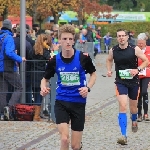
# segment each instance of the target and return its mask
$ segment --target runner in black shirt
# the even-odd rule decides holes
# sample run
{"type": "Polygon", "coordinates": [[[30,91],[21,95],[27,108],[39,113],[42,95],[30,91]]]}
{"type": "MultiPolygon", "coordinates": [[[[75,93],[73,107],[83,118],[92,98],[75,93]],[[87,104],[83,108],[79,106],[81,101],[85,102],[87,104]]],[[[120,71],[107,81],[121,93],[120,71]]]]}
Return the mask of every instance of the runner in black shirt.
{"type": "Polygon", "coordinates": [[[119,45],[114,46],[111,50],[110,48],[109,54],[107,59],[107,63],[108,77],[112,77],[112,70],[111,72],[113,61],[114,60],[115,65],[116,77],[115,81],[116,87],[116,93],[119,104],[119,111],[118,120],[122,135],[122,137],[118,139],[117,143],[121,144],[122,145],[126,145],[127,143],[127,137],[126,133],[127,125],[127,114],[126,116],[127,108],[127,100],[129,96],[129,101],[130,111],[132,114],[132,132],[137,132],[138,128],[136,118],[137,120],[137,103],[139,92],[139,84],[138,73],[147,66],[149,62],[147,58],[143,53],[139,47],[131,45],[127,42],[129,37],[126,31],[122,29],[121,29],[117,31],[117,38],[119,45]],[[137,58],[140,58],[143,62],[138,68],[138,63],[137,58]]]}

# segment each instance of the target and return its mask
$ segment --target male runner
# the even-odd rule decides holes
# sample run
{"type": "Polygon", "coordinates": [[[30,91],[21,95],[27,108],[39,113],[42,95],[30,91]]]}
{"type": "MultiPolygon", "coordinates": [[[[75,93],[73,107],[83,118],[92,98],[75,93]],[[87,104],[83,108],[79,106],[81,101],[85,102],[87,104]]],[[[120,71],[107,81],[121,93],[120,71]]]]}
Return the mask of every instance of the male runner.
{"type": "Polygon", "coordinates": [[[119,29],[117,32],[117,40],[119,44],[110,49],[108,57],[106,62],[107,66],[107,73],[108,77],[112,77],[112,71],[113,59],[115,64],[116,78],[115,77],[116,91],[117,99],[119,103],[119,111],[118,120],[122,135],[122,137],[118,139],[117,143],[121,144],[122,145],[126,145],[127,143],[127,137],[126,133],[127,127],[127,114],[126,116],[127,108],[127,101],[129,96],[130,111],[132,114],[132,130],[133,132],[137,132],[138,128],[137,121],[136,122],[137,116],[137,101],[139,93],[139,82],[138,73],[142,70],[147,66],[149,62],[147,58],[143,53],[139,47],[135,46],[132,45],[128,43],[128,39],[129,37],[127,32],[123,29],[119,29]],[[143,61],[139,67],[138,65],[138,59],[136,58],[140,58],[143,61]]]}
{"type": "Polygon", "coordinates": [[[62,26],[59,30],[59,42],[61,46],[62,51],[52,58],[48,63],[45,73],[45,75],[41,82],[41,95],[44,96],[49,93],[50,89],[49,87],[46,87],[48,80],[56,73],[58,77],[56,93],[55,111],[56,123],[58,125],[58,129],[61,137],[61,146],[60,150],[69,150],[69,122],[71,119],[71,130],[72,128],[71,137],[71,146],[73,150],[80,150],[82,146],[81,143],[84,126],[85,118],[85,110],[86,100],[88,93],[94,84],[96,79],[96,70],[89,55],[81,52],[72,48],[74,42],[75,28],[71,25],[66,24],[62,26]],[[90,78],[88,83],[86,83],[86,73],[90,73],[90,78]]]}

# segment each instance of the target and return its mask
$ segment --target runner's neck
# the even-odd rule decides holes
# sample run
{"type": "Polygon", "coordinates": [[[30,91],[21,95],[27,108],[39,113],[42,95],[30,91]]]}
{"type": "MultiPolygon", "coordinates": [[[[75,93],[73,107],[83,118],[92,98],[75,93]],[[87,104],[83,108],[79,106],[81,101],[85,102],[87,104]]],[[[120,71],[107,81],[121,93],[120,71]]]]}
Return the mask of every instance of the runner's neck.
{"type": "Polygon", "coordinates": [[[62,50],[62,56],[65,58],[71,58],[74,54],[74,49],[70,50],[62,50]]]}
{"type": "Polygon", "coordinates": [[[126,49],[128,47],[129,43],[128,42],[123,45],[118,44],[120,45],[118,46],[122,49],[126,49]]]}

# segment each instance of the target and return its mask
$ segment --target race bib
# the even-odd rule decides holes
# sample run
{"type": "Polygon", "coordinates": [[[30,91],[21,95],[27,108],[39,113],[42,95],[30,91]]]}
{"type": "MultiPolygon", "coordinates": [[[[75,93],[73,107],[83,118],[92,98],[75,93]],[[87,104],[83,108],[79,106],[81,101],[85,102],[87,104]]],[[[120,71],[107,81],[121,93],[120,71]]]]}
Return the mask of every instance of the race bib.
{"type": "Polygon", "coordinates": [[[141,71],[140,71],[138,75],[141,75],[146,76],[146,68],[144,69],[141,71]]]}
{"type": "Polygon", "coordinates": [[[64,85],[69,86],[80,85],[80,79],[79,72],[60,72],[61,84],[64,85]]]}
{"type": "Polygon", "coordinates": [[[128,69],[124,70],[119,70],[119,75],[121,78],[122,79],[133,79],[133,77],[130,73],[130,70],[132,69],[128,69]]]}

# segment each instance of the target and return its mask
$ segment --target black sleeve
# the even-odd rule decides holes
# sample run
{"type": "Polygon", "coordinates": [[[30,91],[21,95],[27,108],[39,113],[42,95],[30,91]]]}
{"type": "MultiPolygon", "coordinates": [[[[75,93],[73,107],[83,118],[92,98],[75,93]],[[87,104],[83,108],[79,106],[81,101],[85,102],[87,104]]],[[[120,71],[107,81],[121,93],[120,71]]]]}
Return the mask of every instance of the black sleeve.
{"type": "Polygon", "coordinates": [[[49,60],[50,58],[50,51],[46,49],[44,49],[44,54],[43,55],[46,60],[49,60]]]}
{"type": "Polygon", "coordinates": [[[44,75],[44,78],[49,80],[51,77],[54,77],[56,65],[56,56],[55,56],[48,61],[44,75]]]}
{"type": "Polygon", "coordinates": [[[93,63],[91,58],[88,53],[82,53],[81,51],[80,56],[80,61],[83,68],[86,72],[87,73],[91,74],[96,71],[96,69],[93,63]]]}
{"type": "Polygon", "coordinates": [[[27,40],[26,43],[26,58],[27,60],[31,60],[32,59],[32,55],[31,57],[33,50],[33,49],[31,45],[27,40]]]}

